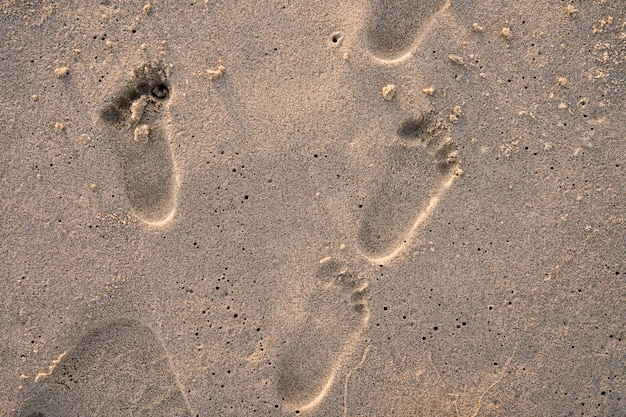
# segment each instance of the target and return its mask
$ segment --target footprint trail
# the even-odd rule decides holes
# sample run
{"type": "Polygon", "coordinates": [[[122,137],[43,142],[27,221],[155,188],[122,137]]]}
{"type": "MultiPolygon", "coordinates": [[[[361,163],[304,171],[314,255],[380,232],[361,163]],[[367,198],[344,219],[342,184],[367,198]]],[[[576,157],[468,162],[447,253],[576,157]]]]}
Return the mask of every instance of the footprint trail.
{"type": "Polygon", "coordinates": [[[361,219],[357,237],[361,252],[373,264],[384,264],[398,256],[411,242],[417,229],[430,215],[438,203],[445,190],[449,188],[461,172],[457,157],[457,147],[450,139],[443,121],[431,112],[422,114],[419,118],[406,120],[398,129],[395,142],[389,147],[384,171],[374,186],[370,196],[364,205],[364,211],[361,219]]]}
{"type": "Polygon", "coordinates": [[[121,175],[129,202],[136,216],[150,225],[161,225],[167,223],[173,216],[175,210],[177,187],[174,169],[174,163],[168,140],[167,127],[168,117],[165,102],[170,98],[170,87],[164,70],[159,64],[147,63],[134,70],[134,79],[127,84],[101,112],[101,119],[106,124],[105,130],[121,165],[121,175]]]}
{"type": "Polygon", "coordinates": [[[55,367],[35,383],[19,414],[20,417],[100,416],[104,417],[157,415],[171,417],[191,417],[191,413],[170,366],[168,356],[158,338],[150,328],[136,320],[123,318],[98,322],[86,331],[73,349],[61,356],[55,367]]]}
{"type": "Polygon", "coordinates": [[[328,258],[321,261],[316,277],[317,289],[310,297],[306,309],[307,317],[303,326],[288,336],[278,355],[276,385],[279,398],[289,409],[303,412],[314,408],[321,403],[336,380],[339,371],[349,357],[354,351],[361,335],[369,320],[369,311],[367,299],[367,284],[347,269],[343,261],[328,258]]]}

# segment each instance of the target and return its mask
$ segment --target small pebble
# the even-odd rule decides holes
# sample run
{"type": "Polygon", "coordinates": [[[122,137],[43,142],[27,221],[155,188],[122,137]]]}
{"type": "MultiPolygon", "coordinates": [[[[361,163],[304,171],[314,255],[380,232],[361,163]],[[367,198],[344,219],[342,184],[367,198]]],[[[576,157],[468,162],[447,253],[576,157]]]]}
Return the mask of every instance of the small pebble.
{"type": "Polygon", "coordinates": [[[395,95],[396,87],[394,84],[388,84],[382,88],[382,93],[383,97],[386,101],[390,101],[393,97],[395,95]]]}
{"type": "Polygon", "coordinates": [[[68,67],[67,66],[63,66],[63,67],[56,68],[54,71],[54,75],[58,78],[62,78],[66,77],[69,73],[70,71],[68,67]]]}

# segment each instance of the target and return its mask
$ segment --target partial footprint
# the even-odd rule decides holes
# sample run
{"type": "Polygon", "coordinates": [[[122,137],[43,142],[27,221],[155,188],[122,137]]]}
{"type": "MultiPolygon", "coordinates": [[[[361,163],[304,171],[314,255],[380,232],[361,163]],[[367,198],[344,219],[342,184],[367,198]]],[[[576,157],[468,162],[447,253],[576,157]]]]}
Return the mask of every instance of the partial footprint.
{"type": "Polygon", "coordinates": [[[167,222],[174,215],[176,200],[176,181],[174,173],[174,163],[167,137],[166,126],[167,120],[164,102],[170,97],[170,89],[164,69],[158,64],[146,63],[134,71],[134,79],[119,92],[112,102],[105,107],[101,113],[101,119],[106,123],[109,138],[121,164],[121,173],[127,196],[134,213],[142,220],[150,224],[157,225],[167,222]]]}
{"type": "Polygon", "coordinates": [[[414,47],[415,42],[419,40],[420,31],[432,20],[433,15],[449,6],[451,0],[374,0],[371,4],[366,24],[366,45],[370,53],[381,60],[390,61],[397,60],[408,54],[414,47]]]}
{"type": "Polygon", "coordinates": [[[450,187],[454,180],[461,172],[457,159],[457,147],[450,139],[443,121],[432,113],[424,113],[418,118],[405,121],[397,130],[397,142],[389,147],[385,170],[373,189],[364,207],[358,235],[359,248],[371,263],[383,264],[399,255],[409,244],[417,228],[425,221],[437,204],[444,190],[450,187]]]}
{"type": "Polygon", "coordinates": [[[369,320],[369,312],[367,298],[367,284],[345,268],[344,262],[328,258],[321,261],[316,277],[316,290],[311,296],[305,309],[307,316],[303,326],[288,337],[279,354],[277,362],[277,389],[280,399],[292,410],[305,411],[313,408],[320,404],[332,386],[342,365],[354,351],[361,335],[369,320]]]}
{"type": "Polygon", "coordinates": [[[128,319],[116,319],[96,323],[85,333],[74,348],[62,356],[50,372],[34,384],[32,394],[26,400],[19,415],[23,417],[112,416],[191,416],[191,412],[172,372],[166,352],[154,332],[136,320],[128,319]]]}

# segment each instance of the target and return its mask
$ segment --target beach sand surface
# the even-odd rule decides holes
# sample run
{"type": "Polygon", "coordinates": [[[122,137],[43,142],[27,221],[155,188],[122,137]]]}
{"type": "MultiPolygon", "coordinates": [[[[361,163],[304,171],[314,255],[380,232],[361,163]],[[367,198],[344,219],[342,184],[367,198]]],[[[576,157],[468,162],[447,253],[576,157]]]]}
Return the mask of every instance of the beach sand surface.
{"type": "Polygon", "coordinates": [[[0,74],[4,91],[0,106],[0,324],[0,416],[451,416],[626,415],[626,283],[625,279],[626,147],[626,4],[619,0],[568,1],[350,0],[344,2],[240,1],[4,1],[0,3],[0,74]]]}

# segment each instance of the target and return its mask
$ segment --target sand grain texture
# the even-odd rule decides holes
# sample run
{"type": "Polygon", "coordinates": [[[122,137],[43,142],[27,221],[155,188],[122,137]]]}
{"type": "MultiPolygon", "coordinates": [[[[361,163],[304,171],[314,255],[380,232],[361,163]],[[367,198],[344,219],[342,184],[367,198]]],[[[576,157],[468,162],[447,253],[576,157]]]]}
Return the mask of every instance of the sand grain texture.
{"type": "Polygon", "coordinates": [[[0,107],[1,281],[0,416],[224,416],[229,415],[394,416],[625,415],[626,400],[625,178],[626,4],[617,0],[574,2],[461,1],[233,2],[217,0],[188,3],[121,1],[84,2],[7,0],[0,4],[0,71],[5,89],[0,107]]]}

